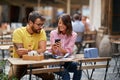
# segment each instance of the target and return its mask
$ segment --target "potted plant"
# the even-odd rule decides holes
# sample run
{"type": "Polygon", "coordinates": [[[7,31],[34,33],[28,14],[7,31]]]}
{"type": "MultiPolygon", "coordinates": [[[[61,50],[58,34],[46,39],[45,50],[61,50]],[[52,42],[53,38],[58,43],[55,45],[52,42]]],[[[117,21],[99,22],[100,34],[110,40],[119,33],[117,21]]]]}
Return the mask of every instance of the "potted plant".
{"type": "Polygon", "coordinates": [[[5,60],[1,60],[0,63],[0,80],[8,80],[8,76],[9,75],[5,74],[5,67],[6,61],[5,60]]]}
{"type": "MultiPolygon", "coordinates": [[[[6,60],[0,60],[0,80],[8,80],[8,76],[5,72],[5,70],[6,60]]],[[[15,77],[13,77],[12,80],[19,80],[15,77]]]]}

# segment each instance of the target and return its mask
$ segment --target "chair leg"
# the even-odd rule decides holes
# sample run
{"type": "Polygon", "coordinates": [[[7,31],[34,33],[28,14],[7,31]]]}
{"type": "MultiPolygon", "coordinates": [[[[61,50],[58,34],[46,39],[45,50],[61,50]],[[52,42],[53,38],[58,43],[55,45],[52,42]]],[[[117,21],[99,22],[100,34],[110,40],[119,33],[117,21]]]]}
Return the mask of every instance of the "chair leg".
{"type": "Polygon", "coordinates": [[[118,65],[117,65],[119,57],[116,56],[114,57],[115,63],[113,70],[113,74],[114,72],[118,65]]]}
{"type": "Polygon", "coordinates": [[[79,43],[75,43],[77,48],[77,50],[76,54],[79,54],[82,48],[82,44],[78,42],[79,43]]]}

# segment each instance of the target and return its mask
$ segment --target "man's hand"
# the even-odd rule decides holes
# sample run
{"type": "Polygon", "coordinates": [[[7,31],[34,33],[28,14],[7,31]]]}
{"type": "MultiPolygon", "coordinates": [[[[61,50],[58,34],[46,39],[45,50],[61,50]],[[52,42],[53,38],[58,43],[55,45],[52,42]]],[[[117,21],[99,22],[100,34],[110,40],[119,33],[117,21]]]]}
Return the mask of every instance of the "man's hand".
{"type": "Polygon", "coordinates": [[[28,53],[28,49],[23,48],[19,48],[16,50],[19,56],[21,56],[28,53]]]}

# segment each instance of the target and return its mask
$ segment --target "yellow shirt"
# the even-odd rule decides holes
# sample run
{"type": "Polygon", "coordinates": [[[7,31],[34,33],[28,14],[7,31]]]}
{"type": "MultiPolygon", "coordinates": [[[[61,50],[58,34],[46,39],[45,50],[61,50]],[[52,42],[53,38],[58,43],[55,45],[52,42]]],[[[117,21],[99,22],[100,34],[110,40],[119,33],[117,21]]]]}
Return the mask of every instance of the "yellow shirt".
{"type": "MultiPolygon", "coordinates": [[[[24,48],[28,49],[31,48],[33,50],[37,50],[38,48],[38,42],[43,40],[46,41],[47,39],[46,38],[46,34],[43,28],[42,30],[41,30],[39,34],[33,33],[35,34],[30,35],[27,30],[26,27],[22,27],[17,29],[13,32],[13,40],[12,38],[13,43],[23,43],[24,48]]],[[[14,48],[13,53],[13,57],[18,58],[19,57],[14,48]]]]}

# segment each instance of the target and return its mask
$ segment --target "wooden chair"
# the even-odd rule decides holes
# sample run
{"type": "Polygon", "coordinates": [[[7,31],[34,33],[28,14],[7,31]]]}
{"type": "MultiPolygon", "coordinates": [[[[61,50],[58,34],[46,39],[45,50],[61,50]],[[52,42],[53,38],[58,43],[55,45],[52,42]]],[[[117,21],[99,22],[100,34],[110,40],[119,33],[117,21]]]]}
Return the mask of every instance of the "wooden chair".
{"type": "Polygon", "coordinates": [[[77,37],[80,37],[81,38],[81,42],[75,42],[76,48],[77,46],[77,50],[76,54],[80,54],[78,53],[80,52],[82,48],[82,44],[84,35],[84,32],[75,32],[77,33],[77,37]]]}
{"type": "Polygon", "coordinates": [[[83,47],[83,48],[87,47],[88,44],[88,47],[96,47],[96,38],[97,32],[95,31],[91,31],[87,32],[84,32],[83,47]]]}
{"type": "Polygon", "coordinates": [[[9,47],[12,46],[13,46],[12,38],[11,35],[1,35],[0,38],[0,49],[2,52],[2,57],[5,58],[5,50],[9,51],[9,47]]]}
{"type": "Polygon", "coordinates": [[[118,49],[118,45],[120,45],[120,44],[117,44],[117,42],[120,42],[120,36],[118,35],[110,35],[109,40],[110,38],[111,48],[112,52],[111,50],[112,54],[112,58],[114,59],[115,63],[113,70],[113,72],[116,70],[117,70],[117,75],[118,74],[120,74],[119,69],[118,71],[117,68],[118,70],[120,63],[119,65],[120,53],[118,49]]]}
{"type": "Polygon", "coordinates": [[[8,35],[1,35],[0,38],[0,44],[9,45],[7,44],[12,44],[12,34],[8,35]]]}
{"type": "Polygon", "coordinates": [[[109,62],[111,59],[111,57],[98,57],[96,58],[85,58],[78,60],[80,65],[78,68],[78,69],[83,70],[85,69],[87,72],[87,76],[89,80],[91,80],[93,75],[93,73],[95,70],[96,69],[101,68],[105,68],[106,69],[105,72],[104,80],[106,80],[107,73],[108,69],[109,66],[110,68],[109,62]],[[91,75],[89,75],[88,70],[88,69],[92,69],[91,75]],[[107,62],[105,63],[98,64],[101,62],[107,62]]]}

